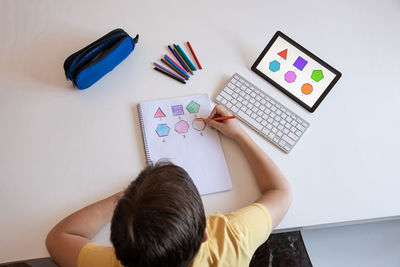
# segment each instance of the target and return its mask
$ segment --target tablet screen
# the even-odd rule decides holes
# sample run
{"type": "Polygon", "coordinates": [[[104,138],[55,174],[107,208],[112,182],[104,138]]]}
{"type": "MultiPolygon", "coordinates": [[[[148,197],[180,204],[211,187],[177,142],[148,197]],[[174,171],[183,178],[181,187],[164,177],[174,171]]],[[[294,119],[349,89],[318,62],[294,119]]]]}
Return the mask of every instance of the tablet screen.
{"type": "Polygon", "coordinates": [[[280,32],[277,32],[274,37],[252,67],[253,70],[290,96],[290,97],[310,111],[314,111],[315,109],[339,78],[342,75],[336,70],[280,32]]]}

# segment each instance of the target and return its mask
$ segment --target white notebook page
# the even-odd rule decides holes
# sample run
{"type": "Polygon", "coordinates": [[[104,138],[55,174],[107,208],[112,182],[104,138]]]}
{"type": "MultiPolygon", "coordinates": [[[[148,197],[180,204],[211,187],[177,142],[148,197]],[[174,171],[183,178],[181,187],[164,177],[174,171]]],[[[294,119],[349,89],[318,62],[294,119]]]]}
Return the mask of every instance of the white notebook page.
{"type": "Polygon", "coordinates": [[[204,118],[208,117],[211,111],[211,104],[208,94],[201,94],[192,96],[171,99],[143,102],[139,104],[139,111],[141,115],[144,129],[144,137],[146,140],[148,152],[148,157],[153,163],[161,159],[166,159],[185,169],[191,177],[196,185],[201,195],[230,190],[232,187],[230,177],[226,163],[219,136],[217,131],[212,129],[203,122],[194,122],[194,118],[204,118]]]}

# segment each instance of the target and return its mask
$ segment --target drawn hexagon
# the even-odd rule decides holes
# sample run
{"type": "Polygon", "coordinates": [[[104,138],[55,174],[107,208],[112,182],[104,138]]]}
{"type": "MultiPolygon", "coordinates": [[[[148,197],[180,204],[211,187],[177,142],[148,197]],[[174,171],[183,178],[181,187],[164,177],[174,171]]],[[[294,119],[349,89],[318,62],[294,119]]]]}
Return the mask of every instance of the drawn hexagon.
{"type": "Polygon", "coordinates": [[[199,111],[200,105],[197,103],[193,101],[191,101],[186,107],[187,110],[191,113],[198,113],[199,111]]]}
{"type": "Polygon", "coordinates": [[[189,128],[189,124],[185,121],[183,120],[181,120],[175,124],[175,131],[181,134],[187,132],[189,128]]]}
{"type": "Polygon", "coordinates": [[[324,76],[322,70],[313,70],[311,77],[314,81],[318,82],[324,78],[324,76]]]}
{"type": "Polygon", "coordinates": [[[275,61],[271,61],[269,65],[269,69],[273,72],[275,72],[279,70],[280,70],[280,63],[278,61],[274,60],[275,61]]]}
{"type": "Polygon", "coordinates": [[[192,127],[196,130],[199,131],[203,131],[205,129],[206,125],[204,121],[194,119],[192,123],[192,127]]]}
{"type": "Polygon", "coordinates": [[[286,82],[291,83],[295,81],[297,76],[296,75],[294,71],[289,71],[285,73],[284,78],[285,76],[285,81],[288,81],[286,82]]]}
{"type": "Polygon", "coordinates": [[[156,130],[157,135],[160,137],[168,136],[170,129],[167,124],[158,124],[156,130]]]}

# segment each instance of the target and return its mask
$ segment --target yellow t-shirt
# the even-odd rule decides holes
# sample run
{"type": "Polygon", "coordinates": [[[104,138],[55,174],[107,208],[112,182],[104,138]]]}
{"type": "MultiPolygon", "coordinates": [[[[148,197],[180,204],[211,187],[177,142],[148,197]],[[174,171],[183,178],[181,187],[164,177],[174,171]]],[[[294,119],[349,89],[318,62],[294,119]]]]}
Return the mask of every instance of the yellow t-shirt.
{"type": "MultiPolygon", "coordinates": [[[[231,266],[248,266],[255,251],[258,247],[266,241],[271,231],[271,219],[268,211],[262,204],[254,203],[246,207],[226,215],[224,215],[218,212],[212,215],[207,218],[207,229],[209,236],[208,241],[202,243],[198,253],[192,262],[191,267],[208,266],[231,266]]],[[[93,243],[89,243],[84,246],[80,252],[78,260],[78,267],[123,267],[116,258],[113,247],[106,247],[93,243]]]]}

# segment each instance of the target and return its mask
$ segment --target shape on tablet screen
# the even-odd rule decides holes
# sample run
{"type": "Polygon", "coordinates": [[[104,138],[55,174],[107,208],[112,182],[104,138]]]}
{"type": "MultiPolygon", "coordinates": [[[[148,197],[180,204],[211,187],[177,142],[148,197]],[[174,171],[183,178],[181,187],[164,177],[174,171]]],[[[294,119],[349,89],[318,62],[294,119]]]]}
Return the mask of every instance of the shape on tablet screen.
{"type": "Polygon", "coordinates": [[[302,93],[306,94],[307,95],[311,94],[313,90],[313,86],[309,83],[306,83],[302,85],[301,89],[302,93]]]}
{"type": "Polygon", "coordinates": [[[285,73],[284,78],[285,76],[285,81],[288,81],[286,82],[291,83],[295,81],[297,76],[296,76],[295,72],[291,71],[289,71],[285,73]]]}
{"type": "Polygon", "coordinates": [[[280,70],[280,63],[278,61],[274,60],[275,61],[271,61],[269,65],[269,69],[273,72],[275,72],[279,70],[280,70]]]}
{"type": "Polygon", "coordinates": [[[311,77],[314,81],[318,82],[324,78],[324,76],[322,70],[314,70],[312,73],[311,77]]]}
{"type": "Polygon", "coordinates": [[[296,59],[296,60],[293,65],[294,66],[301,71],[303,70],[306,65],[307,65],[308,61],[307,61],[300,56],[296,59]]]}
{"type": "Polygon", "coordinates": [[[279,56],[286,60],[287,58],[287,53],[288,49],[286,49],[278,53],[279,56]]]}

